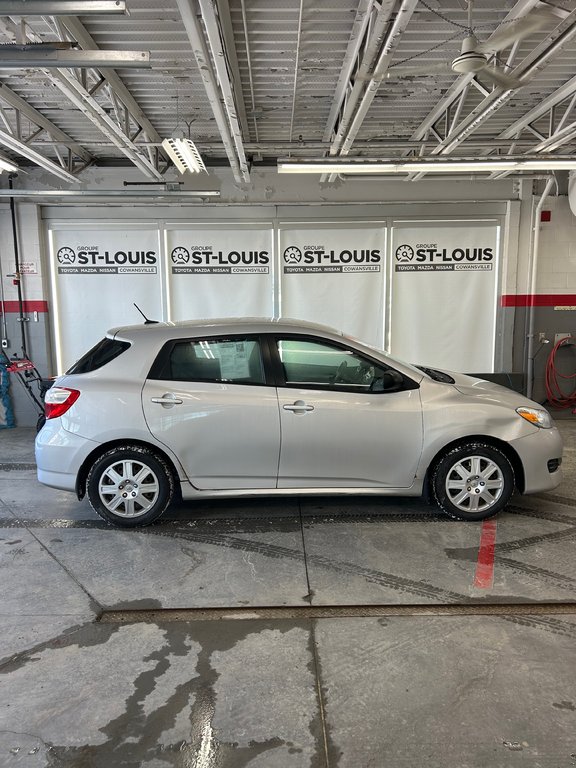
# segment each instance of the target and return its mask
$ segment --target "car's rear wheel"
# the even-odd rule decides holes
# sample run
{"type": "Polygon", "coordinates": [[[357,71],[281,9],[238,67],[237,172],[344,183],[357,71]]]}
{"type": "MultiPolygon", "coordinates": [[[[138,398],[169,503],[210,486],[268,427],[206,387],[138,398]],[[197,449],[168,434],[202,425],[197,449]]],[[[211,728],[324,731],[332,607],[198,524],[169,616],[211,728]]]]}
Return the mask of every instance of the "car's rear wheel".
{"type": "Polygon", "coordinates": [[[132,527],[148,525],[158,519],[164,512],[172,500],[174,489],[174,481],[170,469],[164,460],[145,447],[134,445],[126,445],[111,449],[101,456],[90,469],[87,479],[87,493],[90,503],[97,514],[107,521],[121,527],[132,527]]]}
{"type": "Polygon", "coordinates": [[[432,476],[432,486],[435,499],[444,512],[454,519],[465,520],[482,520],[498,513],[508,502],[514,490],[515,483],[513,469],[507,457],[499,449],[489,445],[470,441],[459,445],[443,456],[435,467],[432,476]]]}

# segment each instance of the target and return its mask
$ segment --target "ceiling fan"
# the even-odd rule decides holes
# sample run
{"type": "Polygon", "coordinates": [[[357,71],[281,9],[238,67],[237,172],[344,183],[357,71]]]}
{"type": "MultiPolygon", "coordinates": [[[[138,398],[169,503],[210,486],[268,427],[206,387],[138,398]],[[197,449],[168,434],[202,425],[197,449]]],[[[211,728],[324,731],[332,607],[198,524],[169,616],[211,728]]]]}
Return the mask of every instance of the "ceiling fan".
{"type": "Polygon", "coordinates": [[[460,74],[476,74],[480,73],[497,85],[507,89],[514,89],[523,84],[520,80],[508,74],[503,67],[499,66],[493,61],[492,56],[551,24],[553,22],[558,23],[558,16],[547,9],[536,9],[523,16],[506,23],[487,40],[482,42],[478,40],[472,21],[473,0],[468,0],[468,34],[462,42],[460,55],[453,60],[436,65],[422,66],[391,66],[384,75],[375,75],[368,79],[378,81],[412,77],[450,71],[460,74]]]}

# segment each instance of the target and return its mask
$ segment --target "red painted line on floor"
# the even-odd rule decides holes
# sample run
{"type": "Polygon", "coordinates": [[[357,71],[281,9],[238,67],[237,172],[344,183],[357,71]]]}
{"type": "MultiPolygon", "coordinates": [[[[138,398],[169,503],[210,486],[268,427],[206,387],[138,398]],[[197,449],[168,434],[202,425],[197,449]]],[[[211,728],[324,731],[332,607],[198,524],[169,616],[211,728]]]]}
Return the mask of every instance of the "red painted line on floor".
{"type": "Polygon", "coordinates": [[[483,522],[474,582],[474,587],[485,589],[491,588],[493,584],[494,568],[494,559],[496,539],[497,525],[495,520],[490,519],[483,522]]]}

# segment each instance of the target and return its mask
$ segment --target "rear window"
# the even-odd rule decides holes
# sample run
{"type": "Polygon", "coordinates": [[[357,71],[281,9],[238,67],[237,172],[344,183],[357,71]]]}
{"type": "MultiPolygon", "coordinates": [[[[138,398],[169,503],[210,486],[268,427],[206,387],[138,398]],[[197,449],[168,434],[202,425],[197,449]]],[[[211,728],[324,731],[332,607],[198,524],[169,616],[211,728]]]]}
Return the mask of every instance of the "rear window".
{"type": "Polygon", "coordinates": [[[88,373],[102,367],[116,358],[131,346],[128,342],[108,338],[104,338],[78,360],[66,373],[69,374],[77,374],[88,373]]]}

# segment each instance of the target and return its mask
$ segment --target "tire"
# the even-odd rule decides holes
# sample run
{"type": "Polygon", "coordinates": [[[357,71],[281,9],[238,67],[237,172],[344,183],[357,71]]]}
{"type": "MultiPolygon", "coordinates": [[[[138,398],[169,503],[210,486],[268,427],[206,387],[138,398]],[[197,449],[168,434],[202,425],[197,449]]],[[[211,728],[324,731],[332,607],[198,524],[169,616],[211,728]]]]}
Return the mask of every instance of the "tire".
{"type": "Polygon", "coordinates": [[[437,464],[432,474],[432,489],[437,505],[450,517],[458,520],[479,521],[495,515],[506,506],[515,488],[514,472],[508,459],[499,449],[489,445],[470,441],[461,444],[442,457],[437,464]]]}
{"type": "Polygon", "coordinates": [[[88,497],[92,507],[98,515],[108,522],[120,527],[129,528],[148,525],[160,518],[171,502],[174,494],[174,479],[169,467],[163,459],[145,447],[134,445],[123,445],[110,450],[97,459],[88,473],[86,484],[88,497]]]}

